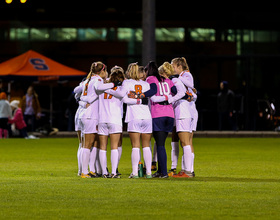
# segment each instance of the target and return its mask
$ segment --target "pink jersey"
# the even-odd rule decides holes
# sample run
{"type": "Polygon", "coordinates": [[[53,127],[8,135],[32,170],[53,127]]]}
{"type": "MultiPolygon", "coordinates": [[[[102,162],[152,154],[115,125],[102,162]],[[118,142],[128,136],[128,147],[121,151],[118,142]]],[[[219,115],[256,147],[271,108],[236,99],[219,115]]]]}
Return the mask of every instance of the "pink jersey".
{"type": "MultiPolygon", "coordinates": [[[[174,85],[172,81],[169,79],[168,78],[163,80],[163,82],[159,82],[157,78],[154,76],[150,76],[145,80],[150,84],[155,83],[157,86],[157,92],[155,95],[159,96],[162,95],[171,95],[171,89],[174,85]]],[[[151,100],[151,112],[152,118],[165,117],[170,117],[174,118],[174,111],[172,105],[161,105],[155,102],[152,102],[151,100]]]]}

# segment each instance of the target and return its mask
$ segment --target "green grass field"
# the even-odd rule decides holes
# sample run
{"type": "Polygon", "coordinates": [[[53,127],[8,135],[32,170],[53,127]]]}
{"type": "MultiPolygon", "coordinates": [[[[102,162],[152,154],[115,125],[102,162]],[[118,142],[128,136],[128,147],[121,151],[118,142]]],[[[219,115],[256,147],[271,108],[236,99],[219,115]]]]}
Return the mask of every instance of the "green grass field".
{"type": "MultiPolygon", "coordinates": [[[[79,142],[74,138],[47,138],[34,140],[16,139],[0,139],[0,219],[134,219],[271,219],[279,219],[280,201],[280,139],[266,138],[195,138],[194,142],[195,152],[195,169],[196,177],[192,179],[144,179],[128,179],[131,169],[130,155],[131,151],[129,138],[124,138],[123,152],[118,171],[122,173],[121,179],[105,179],[101,178],[89,179],[83,179],[77,176],[77,167],[76,154],[79,142]]],[[[170,138],[168,138],[166,146],[168,155],[168,168],[170,168],[170,138]]]]}

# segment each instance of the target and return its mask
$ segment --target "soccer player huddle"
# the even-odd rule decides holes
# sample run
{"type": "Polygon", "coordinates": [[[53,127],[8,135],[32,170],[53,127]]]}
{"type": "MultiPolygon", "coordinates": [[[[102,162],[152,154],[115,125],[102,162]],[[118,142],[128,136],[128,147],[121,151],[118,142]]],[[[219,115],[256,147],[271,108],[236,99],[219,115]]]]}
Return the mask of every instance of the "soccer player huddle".
{"type": "Polygon", "coordinates": [[[153,60],[144,67],[134,63],[129,64],[125,72],[121,66],[114,66],[108,75],[106,64],[99,62],[92,63],[89,74],[74,90],[76,100],[79,104],[75,117],[75,127],[79,140],[79,146],[77,154],[78,162],[78,174],[83,178],[101,177],[106,178],[120,178],[118,167],[122,152],[122,134],[125,126],[131,141],[132,149],[131,156],[132,172],[128,178],[139,178],[138,171],[138,165],[141,160],[141,144],[143,151],[144,167],[146,178],[167,178],[171,176],[175,178],[194,178],[194,153],[192,141],[193,133],[196,129],[198,115],[195,103],[197,96],[194,81],[185,58],[181,57],[172,59],[171,63],[165,61],[159,68],[153,60]],[[169,132],[172,132],[171,169],[167,172],[167,156],[165,146],[165,142],[169,132]],[[107,167],[107,150],[108,138],[110,138],[111,158],[111,174],[107,167]],[[177,173],[176,169],[179,155],[179,140],[183,150],[181,171],[177,173]],[[153,154],[151,147],[151,140],[153,136],[154,141],[153,154]],[[124,115],[124,105],[126,110],[124,115]],[[157,171],[152,174],[152,170],[157,171]]]}

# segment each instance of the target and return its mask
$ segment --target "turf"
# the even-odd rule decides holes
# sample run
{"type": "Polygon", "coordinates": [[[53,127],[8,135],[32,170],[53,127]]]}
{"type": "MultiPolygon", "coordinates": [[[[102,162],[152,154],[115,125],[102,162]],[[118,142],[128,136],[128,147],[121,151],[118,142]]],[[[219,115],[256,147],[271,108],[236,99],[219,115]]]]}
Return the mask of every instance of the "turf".
{"type": "MultiPolygon", "coordinates": [[[[130,155],[131,151],[129,138],[124,138],[123,152],[118,171],[122,173],[121,179],[82,179],[77,176],[77,166],[76,155],[78,142],[76,138],[52,139],[51,138],[33,140],[17,139],[0,139],[0,219],[139,219],[278,219],[280,207],[280,139],[266,138],[198,138],[194,139],[195,155],[195,169],[196,177],[192,179],[177,179],[173,178],[165,179],[128,179],[131,169],[130,155]]],[[[170,138],[168,138],[166,146],[168,155],[168,165],[170,168],[170,138]]]]}

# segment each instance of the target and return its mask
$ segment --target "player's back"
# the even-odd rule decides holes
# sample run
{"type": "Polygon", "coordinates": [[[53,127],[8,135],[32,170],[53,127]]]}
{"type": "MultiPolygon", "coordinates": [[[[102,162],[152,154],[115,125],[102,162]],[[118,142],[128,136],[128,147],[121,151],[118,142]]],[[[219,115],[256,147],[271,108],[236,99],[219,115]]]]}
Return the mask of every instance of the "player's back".
{"type": "MultiPolygon", "coordinates": [[[[131,105],[128,104],[127,106],[125,122],[128,122],[134,119],[151,119],[151,115],[150,110],[148,105],[139,104],[131,105]]],[[[134,91],[137,93],[135,94],[140,94],[150,90],[150,85],[146,81],[140,80],[128,79],[130,80],[125,80],[123,84],[123,87],[125,87],[126,91],[134,91]]]]}
{"type": "Polygon", "coordinates": [[[96,93],[95,89],[95,85],[97,82],[97,81],[101,79],[100,77],[96,75],[97,76],[92,76],[90,80],[85,80],[82,85],[83,87],[82,93],[80,99],[82,101],[86,102],[90,104],[88,108],[81,110],[80,117],[87,118],[98,119],[98,111],[95,110],[98,109],[98,96],[96,93]]]}
{"type": "MultiPolygon", "coordinates": [[[[174,85],[172,81],[171,80],[167,78],[162,80],[162,82],[159,82],[155,76],[151,76],[147,78],[147,82],[151,83],[149,84],[155,83],[157,87],[157,91],[156,95],[158,96],[167,95],[165,96],[171,95],[171,89],[174,85]]],[[[151,100],[151,113],[153,118],[164,117],[170,117],[174,118],[174,113],[172,105],[161,105],[155,102],[152,102],[151,100]]]]}
{"type": "MultiPolygon", "coordinates": [[[[99,96],[99,123],[110,123],[122,125],[122,103],[121,99],[117,98],[112,95],[109,94],[105,92],[100,95],[99,96]]],[[[118,87],[114,87],[114,90],[118,89],[116,88],[118,87]]]]}

